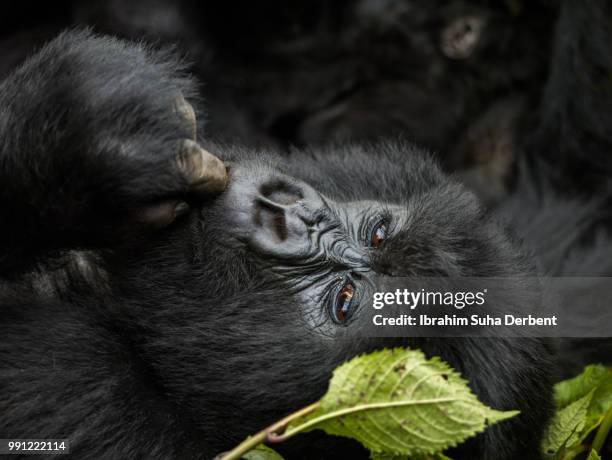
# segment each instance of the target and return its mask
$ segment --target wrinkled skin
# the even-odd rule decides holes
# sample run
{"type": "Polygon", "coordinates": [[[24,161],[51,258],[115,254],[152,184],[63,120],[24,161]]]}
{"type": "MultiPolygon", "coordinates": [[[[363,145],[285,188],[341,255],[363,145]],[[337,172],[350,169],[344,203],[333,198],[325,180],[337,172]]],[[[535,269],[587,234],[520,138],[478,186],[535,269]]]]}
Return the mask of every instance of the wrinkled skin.
{"type": "MultiPolygon", "coordinates": [[[[453,452],[454,458],[534,458],[550,409],[550,348],[541,340],[447,339],[366,339],[361,336],[359,300],[386,277],[430,275],[499,276],[533,273],[521,249],[468,190],[447,178],[428,157],[406,144],[395,143],[300,153],[284,158],[194,138],[194,113],[184,99],[196,101],[191,84],[169,55],[158,55],[114,40],[73,32],[57,39],[2,84],[0,95],[6,108],[2,115],[2,203],[14,216],[2,228],[1,342],[2,436],[68,438],[77,457],[210,458],[282,416],[316,400],[324,393],[333,368],[355,355],[391,345],[420,346],[429,356],[440,355],[464,375],[482,401],[498,409],[520,409],[522,415],[491,429],[453,452]],[[354,295],[340,318],[336,310],[337,291],[350,279],[354,295]],[[224,178],[216,158],[210,151],[226,163],[230,178],[224,178]],[[373,244],[373,234],[386,224],[381,244],[373,244]]],[[[368,456],[357,443],[313,434],[279,447],[290,457],[324,457],[340,450],[346,455],[368,456]]]]}

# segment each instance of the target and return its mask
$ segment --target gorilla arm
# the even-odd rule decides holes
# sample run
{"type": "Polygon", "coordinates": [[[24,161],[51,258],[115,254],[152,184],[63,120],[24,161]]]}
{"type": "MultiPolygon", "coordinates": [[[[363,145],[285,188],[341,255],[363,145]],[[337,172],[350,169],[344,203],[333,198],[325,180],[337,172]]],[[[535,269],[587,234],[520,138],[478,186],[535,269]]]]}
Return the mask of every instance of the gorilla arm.
{"type": "Polygon", "coordinates": [[[186,201],[215,194],[225,189],[227,174],[222,162],[201,148],[195,140],[196,122],[194,109],[184,99],[195,97],[192,83],[179,63],[168,54],[151,52],[143,47],[84,32],[67,32],[56,38],[0,84],[0,202],[4,216],[0,231],[0,273],[15,273],[51,252],[67,248],[102,248],[113,247],[126,241],[126,237],[145,228],[161,228],[189,209],[186,201]]]}

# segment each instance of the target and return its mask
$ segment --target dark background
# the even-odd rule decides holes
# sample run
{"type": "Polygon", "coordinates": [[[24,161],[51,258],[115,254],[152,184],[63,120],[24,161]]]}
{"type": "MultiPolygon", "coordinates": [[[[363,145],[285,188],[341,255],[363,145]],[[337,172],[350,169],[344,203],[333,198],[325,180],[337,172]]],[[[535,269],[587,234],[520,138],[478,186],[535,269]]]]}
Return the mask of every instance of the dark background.
{"type": "MultiPolygon", "coordinates": [[[[157,0],[72,2],[64,0],[34,7],[24,2],[10,2],[4,9],[0,25],[0,78],[9,72],[45,42],[67,27],[89,27],[98,32],[144,41],[158,47],[174,44],[199,79],[208,119],[208,135],[236,143],[285,149],[290,147],[403,136],[437,155],[448,169],[461,169],[483,198],[495,201],[504,195],[512,181],[517,152],[538,149],[538,156],[544,156],[536,128],[544,90],[549,80],[560,7],[555,1],[399,1],[380,0],[322,1],[173,1],[157,0]],[[473,25],[477,25],[474,46],[464,55],[449,53],[445,37],[474,35],[473,25]]],[[[570,182],[579,188],[590,187],[593,182],[573,174],[570,182]]]]}

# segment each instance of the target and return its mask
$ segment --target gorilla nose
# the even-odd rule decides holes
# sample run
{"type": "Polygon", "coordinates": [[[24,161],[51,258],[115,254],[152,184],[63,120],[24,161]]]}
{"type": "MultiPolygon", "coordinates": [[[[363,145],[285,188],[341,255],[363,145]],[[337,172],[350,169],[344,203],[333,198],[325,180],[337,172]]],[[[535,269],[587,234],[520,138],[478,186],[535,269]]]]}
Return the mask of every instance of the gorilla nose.
{"type": "Polygon", "coordinates": [[[298,257],[310,248],[310,227],[315,224],[317,212],[325,205],[323,198],[310,186],[299,180],[281,173],[271,168],[254,164],[235,166],[230,171],[230,184],[225,196],[225,205],[231,216],[232,226],[229,232],[253,248],[268,254],[283,257],[298,257]]]}
{"type": "Polygon", "coordinates": [[[300,217],[300,212],[301,202],[304,198],[304,194],[300,185],[282,178],[275,178],[262,184],[259,188],[259,192],[254,201],[254,219],[255,225],[265,231],[279,243],[285,241],[292,236],[301,236],[305,227],[304,223],[300,217]]]}
{"type": "Polygon", "coordinates": [[[276,204],[280,206],[289,206],[304,198],[304,195],[297,184],[288,182],[282,179],[275,179],[260,186],[260,194],[263,199],[270,203],[276,204]]]}

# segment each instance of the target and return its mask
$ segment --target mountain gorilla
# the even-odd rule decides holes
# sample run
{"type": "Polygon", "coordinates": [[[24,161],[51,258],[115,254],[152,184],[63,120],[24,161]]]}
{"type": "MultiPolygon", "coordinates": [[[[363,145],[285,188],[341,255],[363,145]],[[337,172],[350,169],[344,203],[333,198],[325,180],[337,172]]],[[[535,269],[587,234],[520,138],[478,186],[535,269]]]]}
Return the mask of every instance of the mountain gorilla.
{"type": "MultiPolygon", "coordinates": [[[[360,321],[366,288],[392,276],[524,276],[541,272],[594,274],[609,271],[611,245],[608,236],[600,231],[595,242],[586,244],[601,213],[579,201],[560,201],[537,172],[521,175],[515,192],[491,212],[482,206],[474,193],[440,170],[431,158],[405,142],[354,144],[276,154],[270,149],[251,149],[209,140],[200,122],[206,105],[198,99],[192,79],[171,54],[84,32],[63,33],[0,84],[0,201],[5,216],[0,230],[0,412],[0,436],[6,438],[68,438],[76,458],[210,458],[282,416],[318,399],[325,392],[332,370],[350,357],[387,346],[412,346],[441,357],[462,373],[482,402],[500,410],[520,409],[521,415],[494,426],[450,452],[451,458],[538,458],[540,440],[551,411],[552,346],[540,339],[386,339],[362,337],[360,321]],[[559,235],[559,225],[575,230],[559,235]]],[[[367,452],[351,441],[311,432],[278,447],[288,458],[367,457],[367,452]]]]}
{"type": "MultiPolygon", "coordinates": [[[[208,145],[229,167],[228,188],[220,195],[226,179],[221,163],[194,141],[195,118],[186,100],[193,100],[193,86],[170,56],[152,54],[143,48],[78,32],[60,36],[6,80],[2,87],[2,201],[7,219],[2,227],[2,268],[6,278],[2,286],[2,434],[13,437],[69,438],[78,457],[211,457],[287,413],[322,396],[332,370],[348,358],[394,342],[362,338],[351,322],[359,315],[359,292],[378,275],[503,276],[530,273],[523,252],[479,205],[474,195],[444,176],[430,160],[403,144],[379,144],[367,148],[349,147],[287,159],[224,145],[208,145]]],[[[466,340],[417,344],[433,355],[441,355],[464,374],[483,401],[499,409],[521,409],[524,415],[490,430],[471,444],[466,456],[513,458],[535,452],[550,408],[547,347],[538,340],[504,341],[466,340]]],[[[301,446],[301,455],[316,455],[301,446]]]]}

